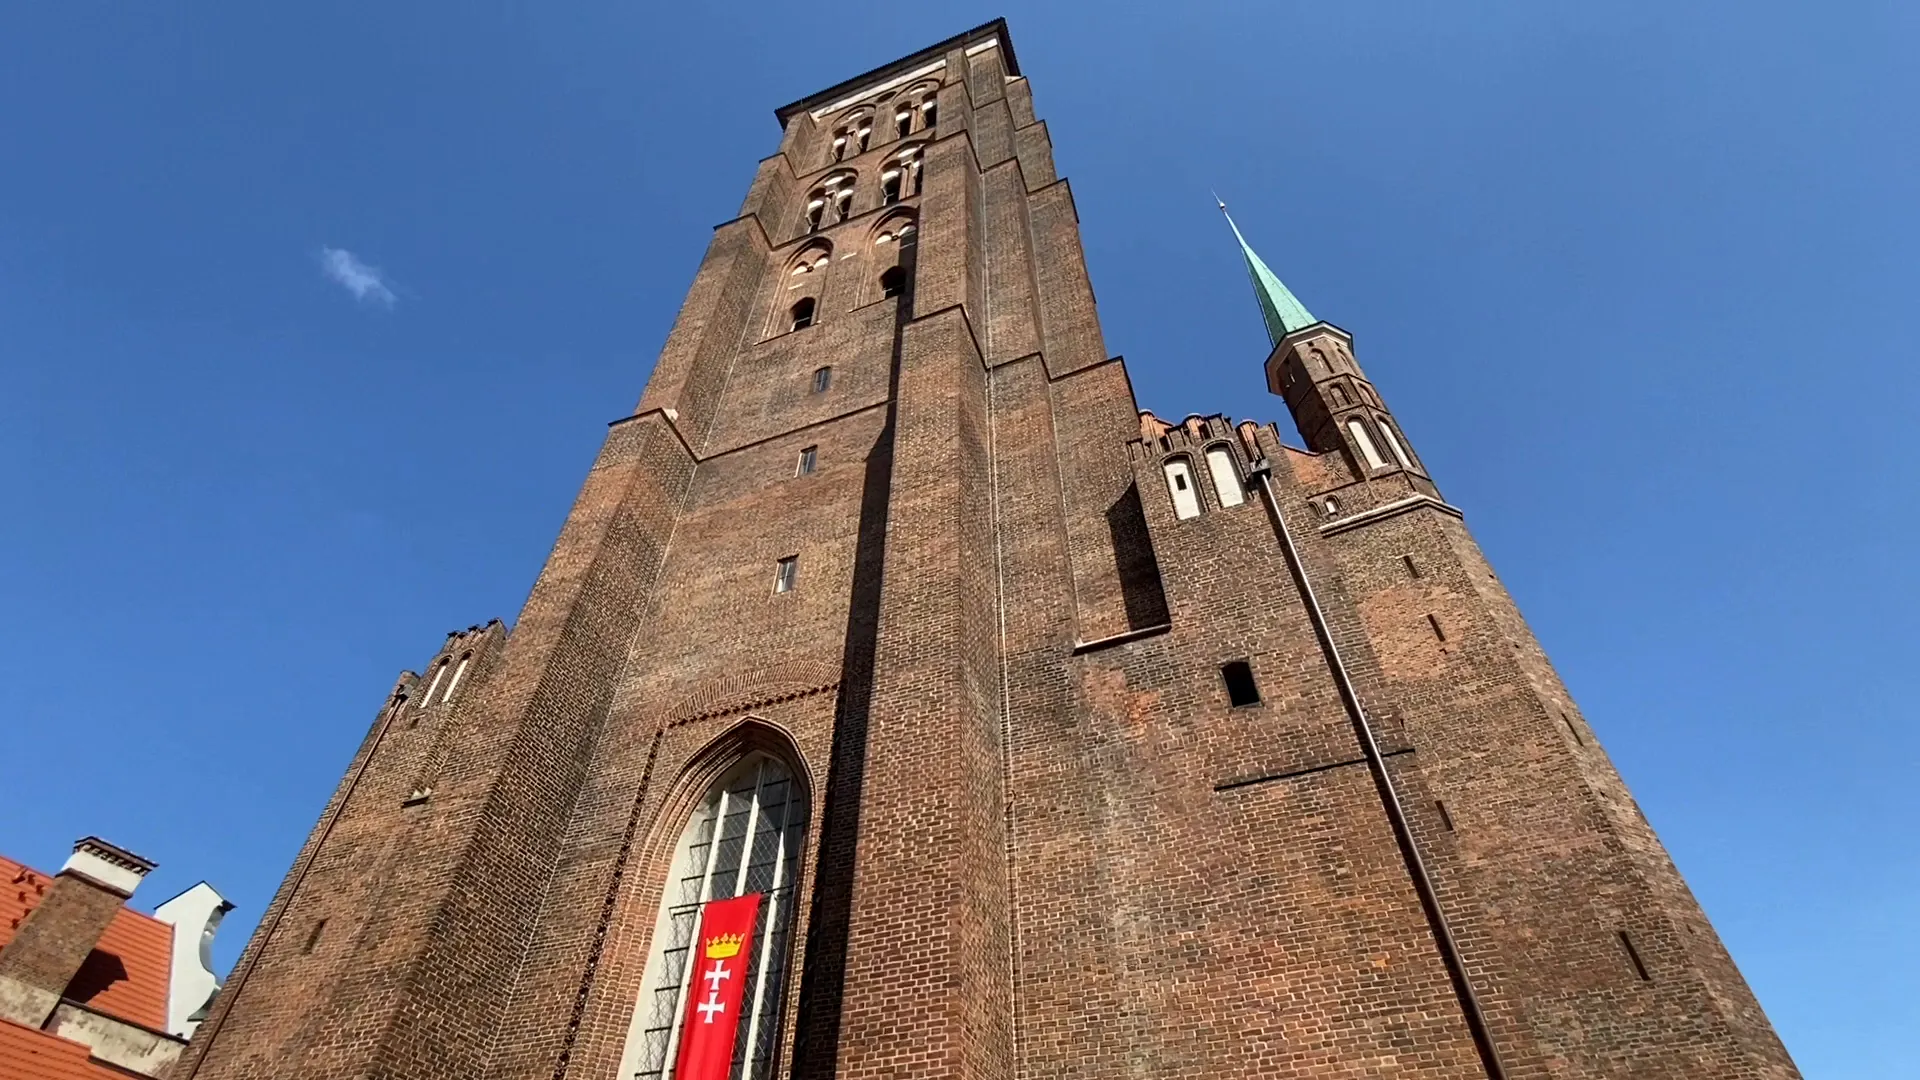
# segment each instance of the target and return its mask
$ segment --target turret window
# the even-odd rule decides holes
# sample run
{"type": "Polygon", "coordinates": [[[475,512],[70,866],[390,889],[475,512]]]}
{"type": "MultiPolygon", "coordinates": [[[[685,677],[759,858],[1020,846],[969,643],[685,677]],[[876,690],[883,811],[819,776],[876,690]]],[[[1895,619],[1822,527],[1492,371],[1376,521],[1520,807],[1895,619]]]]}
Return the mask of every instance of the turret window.
{"type": "Polygon", "coordinates": [[[1388,464],[1381,455],[1362,421],[1356,418],[1347,420],[1347,427],[1357,447],[1369,469],[1376,469],[1384,467],[1388,464]]]}
{"type": "Polygon", "coordinates": [[[1221,507],[1237,506],[1244,502],[1244,493],[1231,452],[1224,446],[1216,445],[1206,450],[1205,459],[1221,507]]]}
{"type": "Polygon", "coordinates": [[[1329,394],[1336,407],[1345,407],[1351,405],[1351,400],[1345,389],[1337,383],[1329,385],[1329,394]]]}
{"type": "Polygon", "coordinates": [[[1379,418],[1378,422],[1382,436],[1393,456],[1398,462],[1401,467],[1411,469],[1412,464],[1392,426],[1385,418],[1379,418]]]}
{"type": "Polygon", "coordinates": [[[1167,460],[1163,468],[1177,519],[1186,519],[1197,517],[1201,511],[1200,503],[1191,468],[1184,457],[1167,460]]]}

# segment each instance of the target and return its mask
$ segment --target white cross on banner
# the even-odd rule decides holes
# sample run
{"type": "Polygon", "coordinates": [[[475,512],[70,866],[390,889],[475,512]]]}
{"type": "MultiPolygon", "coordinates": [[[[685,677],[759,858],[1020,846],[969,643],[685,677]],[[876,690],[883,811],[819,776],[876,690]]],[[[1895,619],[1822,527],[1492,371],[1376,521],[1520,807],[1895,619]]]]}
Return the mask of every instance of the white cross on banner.
{"type": "Polygon", "coordinates": [[[702,911],[691,962],[698,965],[686,1006],[674,1075],[675,1080],[728,1080],[746,981],[747,966],[752,957],[756,925],[762,898],[759,893],[707,903],[702,911]]]}

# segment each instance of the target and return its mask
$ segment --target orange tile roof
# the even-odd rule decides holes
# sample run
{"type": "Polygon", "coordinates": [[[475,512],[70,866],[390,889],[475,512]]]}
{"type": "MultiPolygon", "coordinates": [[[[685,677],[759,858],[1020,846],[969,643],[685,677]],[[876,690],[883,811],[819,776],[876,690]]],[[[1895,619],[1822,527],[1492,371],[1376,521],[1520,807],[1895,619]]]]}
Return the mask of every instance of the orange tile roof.
{"type": "MultiPolygon", "coordinates": [[[[123,906],[63,995],[107,1015],[152,1029],[165,1031],[171,970],[172,926],[123,906]]],[[[52,877],[0,855],[0,949],[10,942],[19,926],[52,884],[52,877]]]]}
{"type": "Polygon", "coordinates": [[[0,1020],[0,1080],[126,1080],[127,1074],[93,1061],[86,1045],[5,1020],[0,1020]]]}

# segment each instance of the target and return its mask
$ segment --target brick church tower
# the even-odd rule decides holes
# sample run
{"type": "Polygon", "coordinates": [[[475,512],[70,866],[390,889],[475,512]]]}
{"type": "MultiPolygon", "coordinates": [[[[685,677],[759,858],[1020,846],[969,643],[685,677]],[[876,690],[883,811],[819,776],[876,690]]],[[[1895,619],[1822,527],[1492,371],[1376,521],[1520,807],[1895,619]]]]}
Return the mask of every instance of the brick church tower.
{"type": "Polygon", "coordinates": [[[1338,326],[1315,320],[1241,241],[1273,346],[1264,369],[1306,446],[1288,446],[1274,426],[1210,416],[1169,423],[1137,410],[1123,362],[1105,352],[1073,208],[1003,22],[993,22],[777,110],[783,133],[733,220],[719,226],[637,407],[612,427],[518,621],[461,631],[394,689],[173,1080],[348,1077],[549,1080],[767,1078],[1635,1077],[1797,1077],[1765,1016],[1560,681],[1338,326]],[[743,933],[709,934],[722,912],[746,911],[743,933]]]}

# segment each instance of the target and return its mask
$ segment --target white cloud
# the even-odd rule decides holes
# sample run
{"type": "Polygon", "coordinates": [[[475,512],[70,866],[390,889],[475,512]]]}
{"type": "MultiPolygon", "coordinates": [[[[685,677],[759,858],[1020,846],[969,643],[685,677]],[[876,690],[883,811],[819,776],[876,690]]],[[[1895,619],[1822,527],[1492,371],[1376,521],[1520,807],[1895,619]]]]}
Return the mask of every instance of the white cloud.
{"type": "Polygon", "coordinates": [[[351,292],[358,301],[374,303],[390,308],[396,303],[397,297],[379,269],[363,262],[350,251],[331,247],[322,247],[320,255],[321,268],[326,276],[351,292]]]}

